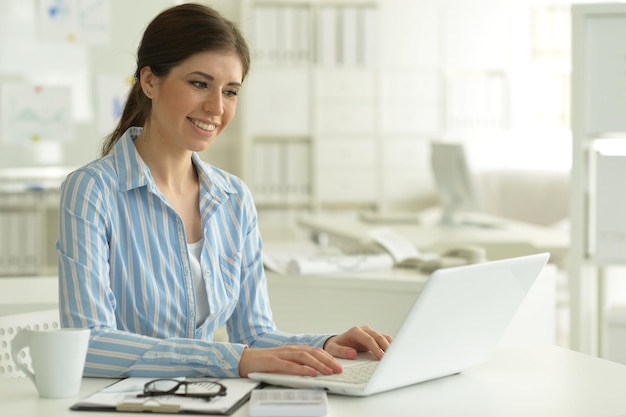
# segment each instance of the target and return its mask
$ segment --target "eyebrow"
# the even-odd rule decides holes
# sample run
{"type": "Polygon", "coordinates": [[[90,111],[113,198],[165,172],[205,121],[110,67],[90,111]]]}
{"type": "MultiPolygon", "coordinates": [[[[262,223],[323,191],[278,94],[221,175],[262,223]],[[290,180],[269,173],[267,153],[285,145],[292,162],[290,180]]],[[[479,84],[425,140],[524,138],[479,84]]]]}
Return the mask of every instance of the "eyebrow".
{"type": "MultiPolygon", "coordinates": [[[[211,81],[215,81],[215,78],[211,75],[201,71],[194,71],[189,74],[190,75],[198,75],[206,79],[211,81]]],[[[242,86],[242,83],[233,81],[226,84],[228,85],[240,87],[242,86]]]]}

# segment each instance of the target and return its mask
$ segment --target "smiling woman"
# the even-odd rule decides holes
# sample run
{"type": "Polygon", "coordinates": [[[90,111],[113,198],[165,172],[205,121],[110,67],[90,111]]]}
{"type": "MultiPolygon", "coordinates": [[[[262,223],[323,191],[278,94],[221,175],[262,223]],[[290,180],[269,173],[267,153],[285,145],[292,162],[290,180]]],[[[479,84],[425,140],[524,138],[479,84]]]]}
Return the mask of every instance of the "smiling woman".
{"type": "Polygon", "coordinates": [[[166,77],[156,75],[148,65],[140,70],[140,83],[145,95],[152,101],[152,110],[148,116],[143,134],[138,138],[136,145],[141,146],[147,141],[160,152],[164,149],[199,152],[205,150],[209,145],[226,127],[232,120],[235,114],[237,103],[237,95],[243,80],[243,65],[240,57],[234,52],[209,51],[196,54],[174,67],[166,77]]]}
{"type": "Polygon", "coordinates": [[[104,143],[102,157],[71,173],[62,185],[58,248],[60,311],[62,326],[91,328],[91,336],[85,368],[85,375],[117,377],[128,376],[160,377],[189,376],[246,377],[250,372],[265,371],[306,375],[341,372],[341,365],[333,356],[355,358],[357,351],[369,351],[380,358],[392,339],[366,326],[354,327],[342,334],[291,334],[279,331],[272,318],[262,260],[262,247],[256,211],[249,189],[240,179],[201,160],[197,152],[205,150],[224,131],[235,115],[238,95],[250,66],[248,47],[237,27],[208,6],[184,4],[164,10],[148,26],[139,45],[135,79],[118,126],[104,143]],[[228,342],[216,342],[216,332],[226,325],[228,342]]]}
{"type": "MultiPolygon", "coordinates": [[[[175,67],[197,54],[204,52],[238,56],[241,73],[235,75],[235,79],[230,81],[240,86],[247,74],[250,66],[250,54],[248,46],[241,33],[232,22],[225,19],[215,10],[195,4],[187,4],[182,7],[172,8],[156,17],[145,30],[137,55],[137,68],[135,72],[135,82],[132,87],[120,121],[116,128],[108,137],[103,146],[102,152],[103,156],[109,153],[119,138],[132,126],[143,126],[150,116],[152,105],[150,91],[144,89],[141,71],[149,71],[152,77],[166,78],[175,67]]],[[[205,83],[211,80],[212,74],[205,73],[198,67],[193,71],[199,71],[198,80],[189,79],[190,83],[194,84],[199,88],[205,83]]]]}

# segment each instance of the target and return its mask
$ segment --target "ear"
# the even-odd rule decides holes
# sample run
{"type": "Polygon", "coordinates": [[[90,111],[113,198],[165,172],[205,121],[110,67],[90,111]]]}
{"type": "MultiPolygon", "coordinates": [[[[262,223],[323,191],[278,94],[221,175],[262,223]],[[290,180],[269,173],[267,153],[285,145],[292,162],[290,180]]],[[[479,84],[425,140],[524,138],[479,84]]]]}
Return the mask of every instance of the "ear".
{"type": "Polygon", "coordinates": [[[156,77],[149,66],[145,66],[140,69],[140,79],[141,87],[145,94],[149,97],[151,97],[153,91],[156,84],[156,77]]]}

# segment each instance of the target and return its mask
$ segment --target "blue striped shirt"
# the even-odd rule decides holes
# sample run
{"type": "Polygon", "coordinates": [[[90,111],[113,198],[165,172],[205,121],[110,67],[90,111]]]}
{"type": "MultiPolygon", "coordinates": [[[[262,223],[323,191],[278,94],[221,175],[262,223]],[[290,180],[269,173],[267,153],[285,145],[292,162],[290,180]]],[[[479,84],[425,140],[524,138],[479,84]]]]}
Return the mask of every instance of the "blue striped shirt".
{"type": "Polygon", "coordinates": [[[183,221],[158,190],[147,166],[136,151],[133,141],[141,132],[141,128],[130,128],[116,144],[111,153],[69,174],[62,186],[61,198],[58,253],[60,315],[63,327],[89,327],[91,335],[84,375],[110,377],[133,376],[153,377],[172,376],[196,376],[237,377],[239,361],[244,347],[261,348],[293,344],[321,346],[330,335],[294,335],[279,331],[273,323],[261,255],[262,247],[256,212],[250,192],[240,179],[200,160],[197,154],[191,155],[201,184],[199,200],[204,242],[201,254],[201,267],[209,302],[209,316],[200,326],[196,327],[196,297],[183,221]],[[213,336],[216,329],[225,324],[229,335],[229,343],[214,342],[213,336]]]}

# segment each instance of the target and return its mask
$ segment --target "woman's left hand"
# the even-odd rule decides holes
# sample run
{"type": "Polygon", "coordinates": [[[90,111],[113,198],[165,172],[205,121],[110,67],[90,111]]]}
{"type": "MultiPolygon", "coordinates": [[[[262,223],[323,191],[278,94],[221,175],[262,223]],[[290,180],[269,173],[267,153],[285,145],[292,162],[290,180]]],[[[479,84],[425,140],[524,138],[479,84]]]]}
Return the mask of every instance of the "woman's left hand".
{"type": "Polygon", "coordinates": [[[344,333],[329,338],[324,345],[324,350],[336,357],[348,359],[352,359],[356,358],[358,352],[371,352],[377,359],[381,359],[389,346],[392,340],[391,336],[378,332],[368,326],[362,326],[360,327],[353,327],[344,333]]]}

